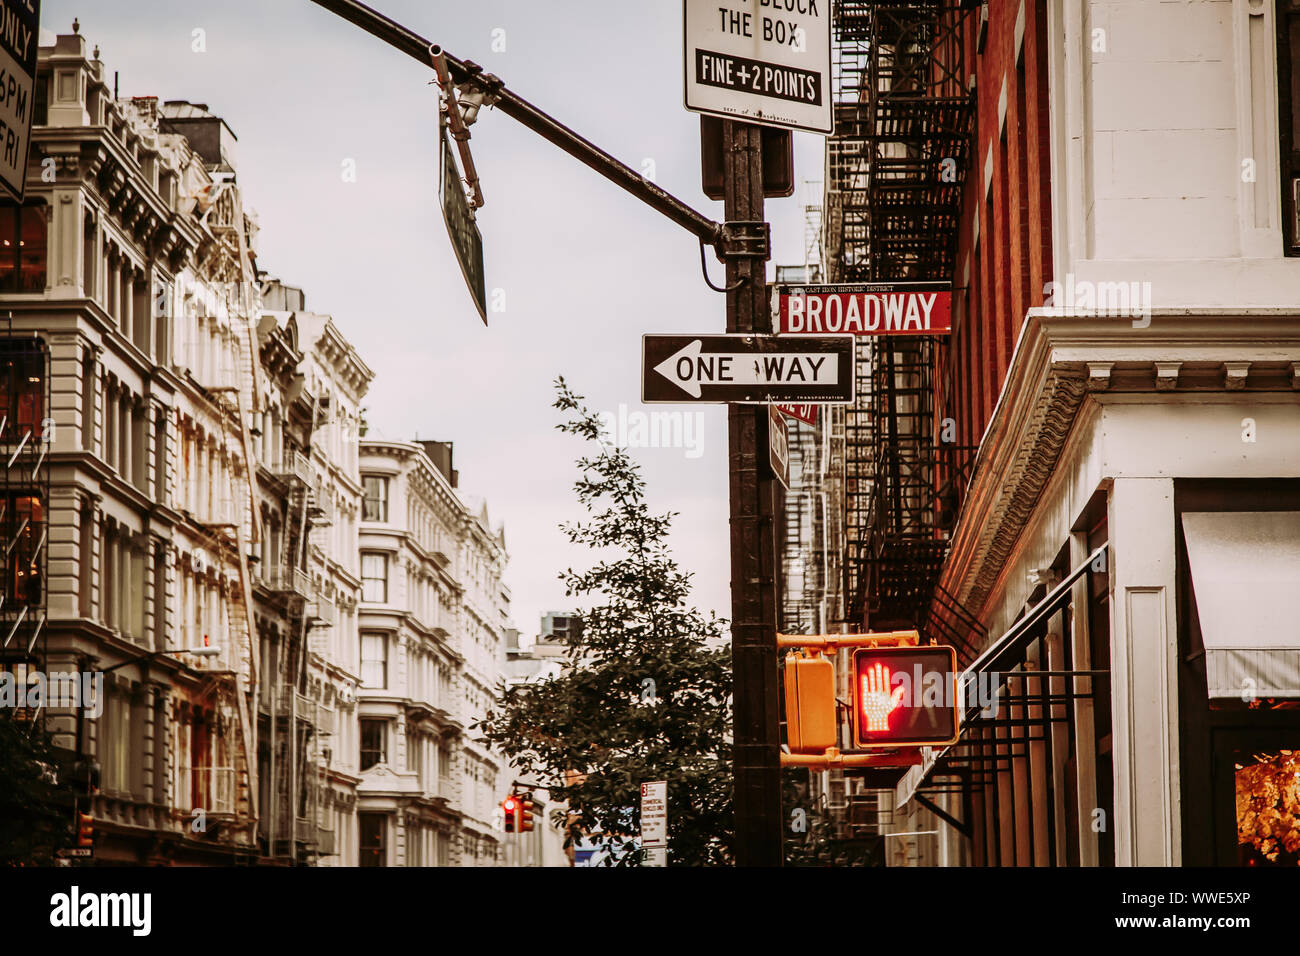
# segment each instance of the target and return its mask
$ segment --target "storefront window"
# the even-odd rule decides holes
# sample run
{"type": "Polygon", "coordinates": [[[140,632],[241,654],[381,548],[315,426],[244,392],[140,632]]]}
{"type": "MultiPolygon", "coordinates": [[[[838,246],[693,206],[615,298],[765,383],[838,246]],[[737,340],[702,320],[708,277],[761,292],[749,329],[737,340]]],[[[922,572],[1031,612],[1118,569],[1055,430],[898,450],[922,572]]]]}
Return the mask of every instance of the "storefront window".
{"type": "Polygon", "coordinates": [[[1245,866],[1300,866],[1300,750],[1281,750],[1264,753],[1255,753],[1236,750],[1234,754],[1236,815],[1239,862],[1245,866]]]}

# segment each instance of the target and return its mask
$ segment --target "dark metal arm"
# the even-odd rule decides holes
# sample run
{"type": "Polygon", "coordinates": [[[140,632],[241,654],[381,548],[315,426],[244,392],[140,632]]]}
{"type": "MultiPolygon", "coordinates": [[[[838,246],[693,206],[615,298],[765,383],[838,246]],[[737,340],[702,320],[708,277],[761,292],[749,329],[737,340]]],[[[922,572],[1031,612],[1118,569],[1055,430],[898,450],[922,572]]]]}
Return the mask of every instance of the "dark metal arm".
{"type": "MultiPolygon", "coordinates": [[[[665,191],[558,121],[509,90],[494,75],[482,73],[481,67],[441,51],[453,83],[459,85],[473,78],[495,99],[495,107],[635,196],[708,244],[716,245],[722,230],[721,225],[665,191]]],[[[316,4],[331,11],[427,66],[434,66],[428,40],[356,0],[311,0],[316,4]]]]}

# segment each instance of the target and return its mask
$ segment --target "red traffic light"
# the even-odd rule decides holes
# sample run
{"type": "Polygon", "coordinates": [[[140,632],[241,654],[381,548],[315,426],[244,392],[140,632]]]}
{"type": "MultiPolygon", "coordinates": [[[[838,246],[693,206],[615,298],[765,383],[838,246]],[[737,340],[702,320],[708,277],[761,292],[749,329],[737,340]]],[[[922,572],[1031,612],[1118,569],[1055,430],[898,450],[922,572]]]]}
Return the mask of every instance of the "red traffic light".
{"type": "Polygon", "coordinates": [[[94,840],[93,818],[91,814],[78,812],[77,817],[78,841],[77,845],[80,847],[92,847],[94,840]]]}
{"type": "Polygon", "coordinates": [[[516,831],[518,814],[519,811],[518,802],[513,796],[505,799],[502,804],[502,808],[504,813],[505,827],[505,832],[512,833],[516,831]]]}
{"type": "Polygon", "coordinates": [[[519,829],[520,832],[528,832],[534,830],[533,817],[533,802],[530,795],[525,795],[522,799],[520,808],[519,829]]]}
{"type": "Polygon", "coordinates": [[[853,743],[857,749],[906,746],[943,746],[955,742],[959,733],[955,651],[950,646],[912,646],[860,648],[853,652],[853,743]]]}

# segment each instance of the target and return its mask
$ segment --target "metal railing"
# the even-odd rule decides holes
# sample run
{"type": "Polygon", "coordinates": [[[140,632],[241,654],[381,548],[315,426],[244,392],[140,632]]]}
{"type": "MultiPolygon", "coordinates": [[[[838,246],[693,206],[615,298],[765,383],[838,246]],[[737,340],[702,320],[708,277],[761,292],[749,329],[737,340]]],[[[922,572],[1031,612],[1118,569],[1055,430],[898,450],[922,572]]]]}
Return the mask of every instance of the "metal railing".
{"type": "Polygon", "coordinates": [[[202,766],[198,767],[184,766],[181,771],[190,782],[190,796],[189,800],[192,809],[201,809],[208,813],[221,813],[234,814],[236,807],[236,771],[234,767],[222,767],[202,766]]]}
{"type": "Polygon", "coordinates": [[[311,600],[315,594],[309,577],[305,571],[299,568],[292,568],[281,565],[272,565],[263,569],[261,575],[263,583],[272,591],[297,595],[307,600],[311,600]]]}
{"type": "Polygon", "coordinates": [[[308,485],[313,484],[313,476],[310,461],[302,452],[295,450],[286,450],[271,462],[270,469],[272,473],[284,479],[296,480],[308,485]]]}
{"type": "Polygon", "coordinates": [[[308,603],[306,613],[309,627],[331,627],[337,623],[338,614],[335,602],[320,595],[314,600],[308,603]]]}

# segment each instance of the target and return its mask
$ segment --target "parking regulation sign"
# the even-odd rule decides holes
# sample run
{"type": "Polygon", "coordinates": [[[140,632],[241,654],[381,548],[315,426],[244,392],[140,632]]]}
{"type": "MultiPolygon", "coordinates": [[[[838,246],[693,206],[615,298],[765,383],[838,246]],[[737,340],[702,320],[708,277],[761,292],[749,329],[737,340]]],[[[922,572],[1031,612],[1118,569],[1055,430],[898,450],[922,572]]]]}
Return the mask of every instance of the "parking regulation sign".
{"type": "Polygon", "coordinates": [[[829,134],[834,128],[830,90],[831,50],[831,0],[684,0],[684,62],[685,105],[688,110],[761,124],[829,134]]]}
{"type": "Polygon", "coordinates": [[[21,202],[24,194],[34,105],[34,93],[38,40],[39,0],[0,0],[0,184],[17,201],[21,202]]]}

